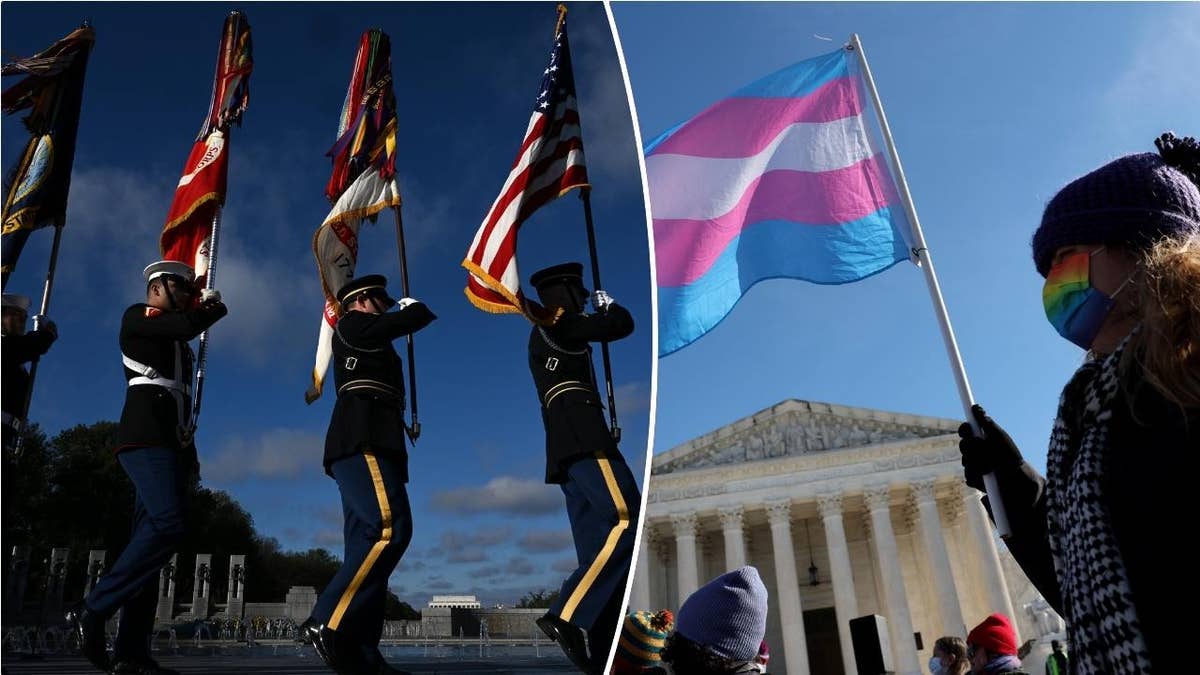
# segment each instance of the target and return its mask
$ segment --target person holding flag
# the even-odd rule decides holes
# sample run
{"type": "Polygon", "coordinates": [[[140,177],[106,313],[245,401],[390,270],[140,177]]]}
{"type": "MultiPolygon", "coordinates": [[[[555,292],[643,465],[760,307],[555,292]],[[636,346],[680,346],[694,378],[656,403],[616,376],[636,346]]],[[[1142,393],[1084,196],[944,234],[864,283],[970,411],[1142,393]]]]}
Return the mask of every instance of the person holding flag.
{"type": "Polygon", "coordinates": [[[175,671],[160,667],[149,655],[149,638],[154,625],[159,572],[181,545],[185,532],[185,501],[189,485],[196,480],[198,465],[191,405],[193,366],[193,353],[188,343],[228,313],[217,290],[197,291],[193,269],[178,261],[160,261],[145,267],[146,302],[133,304],[124,312],[120,333],[120,346],[127,384],[126,397],[116,435],[117,460],[133,484],[136,496],[133,531],[128,545],[80,605],[67,616],[74,625],[85,658],[99,669],[122,675],[169,675],[175,671]],[[121,615],[111,660],[106,651],[105,624],[120,609],[121,615]]]}
{"type": "Polygon", "coordinates": [[[1046,279],[1042,297],[1047,318],[1061,336],[1087,352],[1087,357],[1063,390],[1048,449],[1045,479],[1026,462],[1008,434],[977,405],[972,411],[982,436],[965,423],[959,431],[966,482],[978,488],[989,471],[996,475],[1000,493],[987,503],[991,510],[1001,499],[1013,531],[1004,541],[1024,572],[1067,624],[1072,672],[1124,674],[1169,671],[1191,636],[1188,624],[1175,618],[1180,586],[1194,577],[1195,563],[1150,525],[1189,512],[1193,461],[1200,444],[1200,142],[1166,133],[1155,142],[1159,152],[1123,156],[1067,184],[1050,200],[1032,240],[1035,270],[1046,279]]]}
{"type": "Polygon", "coordinates": [[[422,329],[437,318],[425,305],[408,297],[395,301],[387,293],[385,276],[367,275],[351,281],[338,291],[342,312],[334,330],[332,350],[337,397],[326,438],[324,462],[325,472],[337,481],[346,521],[345,552],[342,567],[324,589],[312,613],[302,626],[302,638],[312,644],[325,663],[337,673],[360,675],[401,672],[387,665],[377,647],[382,634],[388,579],[404,553],[412,536],[412,519],[406,488],[408,477],[403,413],[405,404],[404,367],[391,341],[422,329]]]}
{"type": "Polygon", "coordinates": [[[579,564],[563,584],[557,599],[537,623],[583,672],[600,672],[604,667],[621,612],[625,583],[631,564],[640,499],[635,479],[619,450],[606,420],[595,376],[590,342],[605,343],[627,337],[635,330],[632,315],[601,289],[590,296],[595,314],[583,313],[589,296],[583,285],[581,263],[565,263],[536,272],[530,280],[546,309],[559,316],[551,326],[533,325],[529,343],[529,365],[541,405],[541,412],[546,435],[546,483],[559,484],[564,494],[579,564]]]}
{"type": "Polygon", "coordinates": [[[616,417],[608,342],[629,336],[635,327],[632,316],[601,289],[576,89],[567,31],[565,6],[559,5],[553,45],[518,155],[501,190],[481,224],[462,264],[469,273],[466,295],[473,305],[491,313],[520,313],[534,323],[529,344],[529,365],[539,397],[546,436],[546,482],[562,486],[580,566],[565,580],[558,599],[537,623],[582,672],[601,672],[618,627],[626,578],[629,572],[641,498],[633,475],[617,448],[620,432],[616,417]],[[567,263],[542,270],[530,278],[543,304],[528,300],[522,291],[516,257],[518,228],[540,207],[576,188],[580,189],[591,257],[594,314],[583,313],[588,296],[583,284],[581,263],[567,263]],[[590,342],[600,342],[610,418],[606,423],[591,355],[590,342]]]}
{"type": "Polygon", "coordinates": [[[25,423],[23,417],[30,383],[29,373],[23,365],[45,355],[58,336],[56,325],[44,317],[35,317],[35,330],[26,333],[26,324],[30,299],[20,295],[4,293],[2,313],[3,321],[3,363],[2,370],[3,446],[6,453],[14,449],[17,437],[21,434],[25,423]]]}

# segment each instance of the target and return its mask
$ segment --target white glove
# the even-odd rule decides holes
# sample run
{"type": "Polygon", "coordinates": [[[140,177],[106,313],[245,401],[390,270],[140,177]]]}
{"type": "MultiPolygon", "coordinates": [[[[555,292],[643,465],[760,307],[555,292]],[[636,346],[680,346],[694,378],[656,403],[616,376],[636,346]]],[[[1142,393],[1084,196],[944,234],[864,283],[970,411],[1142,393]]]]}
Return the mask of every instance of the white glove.
{"type": "Polygon", "coordinates": [[[592,295],[592,303],[597,312],[604,312],[607,310],[608,306],[614,303],[613,298],[603,290],[596,290],[592,295]]]}
{"type": "Polygon", "coordinates": [[[402,310],[411,305],[420,302],[417,300],[409,297],[405,297],[397,300],[397,306],[398,310],[402,310]]]}
{"type": "Polygon", "coordinates": [[[221,295],[218,290],[205,288],[201,290],[199,299],[201,304],[219,303],[221,300],[221,295]]]}

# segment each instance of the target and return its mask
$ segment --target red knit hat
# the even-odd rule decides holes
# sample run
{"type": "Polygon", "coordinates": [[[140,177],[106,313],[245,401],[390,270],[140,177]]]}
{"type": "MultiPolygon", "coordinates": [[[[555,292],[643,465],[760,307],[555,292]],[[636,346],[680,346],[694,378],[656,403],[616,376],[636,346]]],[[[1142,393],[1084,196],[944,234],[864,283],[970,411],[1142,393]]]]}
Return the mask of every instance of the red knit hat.
{"type": "Polygon", "coordinates": [[[1018,651],[1017,637],[1010,621],[1004,614],[994,613],[973,629],[968,635],[967,642],[986,649],[988,653],[994,656],[1007,655],[1016,655],[1018,651]]]}

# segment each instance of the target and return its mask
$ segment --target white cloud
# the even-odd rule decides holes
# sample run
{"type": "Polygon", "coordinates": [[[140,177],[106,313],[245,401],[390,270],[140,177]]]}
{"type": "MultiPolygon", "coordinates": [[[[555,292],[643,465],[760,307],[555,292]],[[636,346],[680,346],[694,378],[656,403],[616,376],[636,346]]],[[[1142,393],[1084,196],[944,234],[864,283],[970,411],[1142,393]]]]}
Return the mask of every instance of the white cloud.
{"type": "MultiPolygon", "coordinates": [[[[1174,120],[1180,122],[1191,121],[1186,110],[1195,111],[1196,96],[1200,89],[1200,68],[1186,66],[1181,64],[1200,62],[1200,4],[1183,3],[1172,7],[1161,6],[1153,19],[1141,27],[1140,40],[1127,67],[1115,76],[1106,96],[1108,107],[1124,117],[1134,108],[1167,122],[1174,120]]],[[[1178,130],[1187,134],[1187,128],[1178,130]]]]}
{"type": "Polygon", "coordinates": [[[561,551],[570,548],[575,544],[571,532],[564,530],[533,530],[526,533],[518,539],[517,544],[521,550],[532,553],[548,553],[561,551]]]}
{"type": "Polygon", "coordinates": [[[254,478],[277,479],[294,479],[306,473],[314,473],[320,470],[324,444],[323,434],[287,429],[272,429],[250,438],[237,436],[227,440],[215,456],[202,462],[202,475],[207,479],[230,482],[254,478]]]}
{"type": "Polygon", "coordinates": [[[622,384],[615,388],[614,393],[618,415],[629,415],[648,412],[650,408],[650,387],[648,382],[639,381],[622,384]]]}
{"type": "Polygon", "coordinates": [[[465,515],[488,513],[504,513],[518,515],[538,515],[556,512],[562,508],[562,498],[559,490],[540,481],[504,476],[499,476],[488,481],[484,486],[449,489],[433,493],[431,508],[437,512],[465,515]]]}

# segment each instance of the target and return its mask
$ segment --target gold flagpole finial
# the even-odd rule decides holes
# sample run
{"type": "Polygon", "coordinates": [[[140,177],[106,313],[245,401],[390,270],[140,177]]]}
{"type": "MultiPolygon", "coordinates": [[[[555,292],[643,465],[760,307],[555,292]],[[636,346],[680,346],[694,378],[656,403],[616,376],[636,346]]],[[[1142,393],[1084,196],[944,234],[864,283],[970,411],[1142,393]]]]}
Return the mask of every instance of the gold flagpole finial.
{"type": "Polygon", "coordinates": [[[555,36],[560,32],[568,10],[565,4],[559,3],[556,9],[558,16],[555,28],[555,36]]]}

